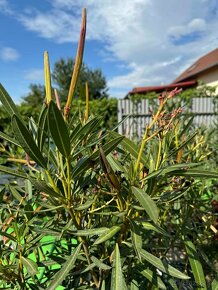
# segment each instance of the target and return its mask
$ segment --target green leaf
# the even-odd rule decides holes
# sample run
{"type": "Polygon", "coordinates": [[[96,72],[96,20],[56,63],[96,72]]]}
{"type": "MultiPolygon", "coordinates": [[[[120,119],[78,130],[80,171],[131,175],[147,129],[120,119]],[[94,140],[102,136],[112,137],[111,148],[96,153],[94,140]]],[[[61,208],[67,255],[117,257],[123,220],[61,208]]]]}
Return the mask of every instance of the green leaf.
{"type": "Polygon", "coordinates": [[[179,135],[179,139],[181,139],[182,136],[185,135],[185,134],[191,126],[193,124],[194,116],[193,116],[191,117],[190,117],[187,123],[184,127],[182,131],[181,131],[179,135]]]}
{"type": "Polygon", "coordinates": [[[15,115],[14,114],[20,117],[20,115],[17,108],[15,104],[7,92],[4,88],[0,82],[0,100],[8,113],[11,116],[15,115]]]}
{"type": "Polygon", "coordinates": [[[94,243],[94,245],[97,245],[106,241],[113,237],[119,230],[120,232],[121,227],[119,226],[113,226],[113,227],[109,229],[106,233],[102,234],[94,243]]]}
{"type": "Polygon", "coordinates": [[[142,247],[142,237],[140,233],[139,227],[138,226],[135,222],[130,220],[131,230],[131,235],[132,243],[134,247],[136,253],[140,261],[141,261],[140,251],[142,247]]]}
{"type": "Polygon", "coordinates": [[[177,286],[176,281],[174,281],[174,280],[171,276],[169,280],[168,278],[168,284],[170,287],[169,288],[173,290],[179,290],[177,286]]]}
{"type": "Polygon", "coordinates": [[[116,244],[114,256],[112,272],[111,281],[111,289],[116,290],[121,290],[125,289],[123,278],[122,268],[120,256],[119,247],[117,243],[116,244]]]}
{"type": "Polygon", "coordinates": [[[9,189],[13,196],[17,201],[23,205],[27,205],[26,204],[25,197],[24,199],[16,189],[15,187],[9,185],[9,189]]]}
{"type": "Polygon", "coordinates": [[[81,246],[83,244],[79,244],[74,250],[72,254],[66,261],[62,266],[60,271],[59,271],[54,275],[52,280],[47,290],[53,290],[57,289],[57,288],[62,282],[73,268],[74,268],[76,260],[80,252],[81,246]]]}
{"type": "MultiPolygon", "coordinates": [[[[103,150],[105,155],[106,156],[116,148],[119,143],[123,140],[124,136],[119,137],[115,138],[114,139],[105,143],[102,147],[103,150]]],[[[99,153],[100,151],[99,150],[95,151],[91,156],[91,158],[94,162],[95,161],[99,159],[99,153]]]]}
{"type": "Polygon", "coordinates": [[[0,231],[0,236],[7,237],[8,239],[13,241],[16,242],[17,240],[15,237],[10,234],[9,234],[6,232],[0,231]]]}
{"type": "Polygon", "coordinates": [[[102,120],[102,117],[95,117],[89,121],[83,126],[79,128],[79,126],[78,124],[76,128],[71,134],[71,138],[70,136],[71,142],[76,142],[74,141],[80,140],[81,143],[91,132],[95,132],[97,129],[99,125],[102,120]]]}
{"type": "Polygon", "coordinates": [[[208,171],[201,170],[195,169],[197,170],[193,169],[189,169],[185,170],[177,170],[169,174],[169,175],[184,176],[193,177],[210,178],[218,178],[218,172],[208,171]]]}
{"type": "Polygon", "coordinates": [[[137,281],[136,280],[132,280],[131,283],[130,290],[139,290],[139,286],[137,281]]]}
{"type": "Polygon", "coordinates": [[[107,265],[95,257],[93,256],[91,257],[92,263],[93,261],[95,265],[99,268],[105,270],[110,270],[111,268],[111,267],[107,265]]]}
{"type": "Polygon", "coordinates": [[[141,180],[141,181],[145,181],[155,177],[167,175],[174,175],[174,172],[177,172],[179,168],[180,169],[182,168],[181,172],[183,172],[188,169],[187,168],[191,167],[195,167],[201,165],[198,163],[183,163],[179,164],[176,164],[161,168],[161,169],[154,171],[146,176],[146,177],[141,180]]]}
{"type": "Polygon", "coordinates": [[[110,164],[107,159],[101,146],[100,147],[100,159],[102,166],[103,170],[105,173],[108,179],[112,186],[118,190],[120,189],[120,185],[119,181],[110,164]]]}
{"type": "Polygon", "coordinates": [[[22,172],[18,170],[14,170],[6,166],[0,165],[0,171],[5,173],[8,174],[22,178],[27,179],[28,177],[26,173],[24,172],[22,172]]]}
{"type": "Polygon", "coordinates": [[[196,285],[196,289],[207,289],[205,278],[204,274],[203,269],[198,256],[197,251],[194,245],[191,241],[187,240],[184,241],[188,257],[191,267],[193,275],[195,279],[196,285]]]}
{"type": "Polygon", "coordinates": [[[171,238],[171,235],[170,235],[163,229],[159,226],[157,224],[153,225],[151,223],[147,222],[142,222],[142,225],[145,229],[154,231],[163,235],[167,237],[171,238]]]}
{"type": "Polygon", "coordinates": [[[23,255],[21,259],[23,264],[26,268],[28,272],[32,277],[38,273],[39,273],[37,263],[32,260],[28,258],[24,258],[23,255]]]}
{"type": "Polygon", "coordinates": [[[188,144],[197,134],[199,132],[196,132],[190,136],[176,148],[172,150],[168,156],[167,155],[166,160],[169,160],[169,156],[170,157],[173,155],[188,144]]]}
{"type": "MultiPolygon", "coordinates": [[[[126,137],[125,136],[122,140],[121,144],[124,149],[132,156],[136,159],[138,158],[139,151],[139,147],[132,141],[126,137]]],[[[141,160],[144,166],[148,167],[149,162],[144,153],[142,153],[141,160]]],[[[123,136],[115,132],[110,132],[111,135],[117,138],[123,136]]]]}
{"type": "Polygon", "coordinates": [[[47,167],[46,162],[29,131],[16,115],[13,115],[12,120],[12,125],[16,138],[26,153],[39,165],[44,168],[46,168],[47,167]]]}
{"type": "Polygon", "coordinates": [[[48,194],[52,197],[56,197],[61,199],[64,200],[64,198],[52,188],[49,186],[47,184],[44,180],[38,180],[34,178],[29,176],[28,178],[30,181],[34,186],[37,190],[44,192],[48,194]]]}
{"type": "Polygon", "coordinates": [[[88,208],[93,204],[95,200],[93,199],[91,200],[87,200],[84,204],[80,205],[79,206],[74,208],[77,212],[78,211],[84,210],[88,208]]]}
{"type": "Polygon", "coordinates": [[[105,280],[102,281],[101,290],[106,290],[105,285],[105,280]]]}
{"type": "Polygon", "coordinates": [[[46,137],[48,129],[48,121],[47,117],[48,113],[48,107],[46,106],[44,106],[40,114],[38,123],[37,138],[37,143],[40,150],[42,150],[46,137]]]}
{"type": "Polygon", "coordinates": [[[20,147],[20,144],[14,139],[7,135],[2,132],[0,132],[0,138],[1,138],[19,147],[20,147]]]}
{"type": "MultiPolygon", "coordinates": [[[[74,178],[82,174],[87,170],[94,165],[94,161],[95,163],[99,158],[99,154],[100,152],[98,148],[90,157],[82,159],[81,159],[74,168],[73,172],[72,174],[74,178]]],[[[113,150],[114,150],[121,141],[123,138],[123,136],[114,139],[108,142],[102,146],[103,151],[106,156],[113,150]]]]}
{"type": "Polygon", "coordinates": [[[211,290],[218,290],[218,277],[215,277],[211,284],[211,290]]]}
{"type": "Polygon", "coordinates": [[[53,101],[51,101],[49,105],[48,117],[49,123],[49,128],[53,139],[55,144],[63,156],[67,157],[69,156],[71,151],[70,142],[70,138],[68,132],[68,130],[63,117],[61,113],[53,101]]]}
{"type": "Polygon", "coordinates": [[[163,272],[177,278],[182,279],[188,279],[191,278],[181,272],[170,265],[169,264],[165,265],[159,258],[146,251],[143,249],[141,249],[140,253],[142,258],[143,258],[148,262],[163,272]]]}
{"type": "Polygon", "coordinates": [[[96,228],[84,230],[78,230],[77,232],[73,233],[74,235],[79,236],[89,236],[100,235],[106,232],[108,232],[109,229],[105,227],[101,227],[103,228],[96,228]]]}
{"type": "Polygon", "coordinates": [[[157,274],[156,270],[152,271],[151,269],[147,268],[145,269],[140,269],[139,271],[141,275],[142,275],[152,283],[152,285],[158,287],[158,289],[167,289],[163,282],[157,274]]]}
{"type": "Polygon", "coordinates": [[[156,223],[158,219],[158,214],[159,212],[155,202],[153,200],[148,194],[146,194],[144,190],[139,188],[133,187],[132,186],[132,191],[136,198],[139,202],[144,208],[148,215],[151,219],[152,220],[156,223]]]}

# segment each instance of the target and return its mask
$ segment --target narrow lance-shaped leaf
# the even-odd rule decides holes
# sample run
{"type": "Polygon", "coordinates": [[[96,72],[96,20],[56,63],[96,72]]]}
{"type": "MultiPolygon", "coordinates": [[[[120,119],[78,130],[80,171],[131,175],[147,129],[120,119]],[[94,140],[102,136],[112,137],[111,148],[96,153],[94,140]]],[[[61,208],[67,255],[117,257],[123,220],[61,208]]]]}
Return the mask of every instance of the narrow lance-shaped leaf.
{"type": "Polygon", "coordinates": [[[46,103],[49,104],[52,99],[51,84],[50,66],[49,61],[49,56],[47,51],[45,51],[44,54],[44,73],[45,83],[46,99],[46,103]]]}
{"type": "Polygon", "coordinates": [[[32,277],[38,273],[39,273],[37,265],[34,261],[28,258],[26,258],[22,257],[21,260],[22,258],[22,262],[23,264],[26,268],[28,272],[32,277]]]}
{"type": "MultiPolygon", "coordinates": [[[[75,177],[81,174],[87,170],[93,165],[94,165],[93,163],[99,159],[99,150],[97,150],[88,158],[86,158],[82,160],[80,160],[76,166],[73,171],[73,177],[75,177]]],[[[115,139],[108,142],[102,146],[104,152],[106,156],[113,150],[114,150],[121,141],[123,138],[123,136],[116,138],[115,139]]]]}
{"type": "Polygon", "coordinates": [[[95,265],[101,269],[106,270],[110,270],[111,268],[111,266],[109,266],[104,263],[95,257],[93,256],[91,257],[92,263],[93,261],[95,265]]]}
{"type": "MultiPolygon", "coordinates": [[[[137,145],[132,141],[126,137],[123,136],[122,142],[121,143],[122,147],[132,156],[136,159],[137,159],[139,153],[139,149],[137,145]]],[[[149,161],[146,157],[144,153],[142,153],[141,160],[144,166],[148,167],[149,161]]],[[[110,132],[110,136],[111,134],[114,138],[121,137],[122,135],[119,134],[113,131],[114,132],[110,132]]]]}
{"type": "Polygon", "coordinates": [[[151,264],[163,272],[177,278],[182,279],[187,279],[191,278],[189,277],[183,273],[176,269],[170,265],[169,264],[165,265],[162,260],[148,252],[143,249],[141,249],[140,253],[142,258],[144,259],[151,264]]]}
{"type": "Polygon", "coordinates": [[[4,173],[8,174],[22,178],[27,179],[28,177],[26,173],[24,172],[23,172],[16,170],[12,169],[7,166],[0,165],[0,172],[4,172],[4,173]]]}
{"type": "Polygon", "coordinates": [[[102,234],[94,243],[96,245],[97,245],[106,241],[113,237],[119,230],[120,232],[121,227],[119,226],[113,226],[113,227],[109,229],[106,233],[102,234]]]}
{"type": "Polygon", "coordinates": [[[28,155],[39,165],[44,168],[48,167],[47,166],[46,162],[29,131],[16,115],[15,114],[12,118],[12,125],[16,138],[19,142],[21,146],[28,155]]]}
{"type": "Polygon", "coordinates": [[[120,256],[119,247],[117,243],[116,244],[114,256],[112,272],[111,281],[111,289],[116,290],[118,290],[125,289],[123,276],[122,269],[121,261],[120,256]]]}
{"type": "Polygon", "coordinates": [[[20,144],[14,139],[2,132],[0,132],[0,138],[2,138],[7,141],[15,145],[20,147],[20,144]]]}
{"type": "Polygon", "coordinates": [[[199,259],[196,249],[194,245],[191,241],[187,240],[184,241],[188,257],[191,267],[192,271],[196,284],[196,289],[207,289],[205,278],[202,266],[199,259]]]}
{"type": "Polygon", "coordinates": [[[132,243],[134,247],[136,253],[140,261],[141,261],[140,251],[142,247],[142,237],[141,237],[138,225],[133,221],[130,220],[131,230],[131,235],[132,243]]]}
{"type": "Polygon", "coordinates": [[[14,114],[20,117],[20,115],[17,108],[15,104],[7,92],[2,85],[1,83],[0,86],[0,100],[2,104],[5,108],[7,112],[10,116],[13,116],[14,114]]]}
{"type": "Polygon", "coordinates": [[[28,178],[29,180],[34,186],[37,190],[41,191],[46,193],[52,197],[56,197],[61,200],[62,200],[63,203],[64,199],[60,193],[55,191],[55,190],[48,185],[44,180],[38,180],[34,178],[29,176],[28,178]]]}
{"type": "Polygon", "coordinates": [[[139,202],[144,208],[150,218],[155,222],[157,222],[158,218],[158,214],[159,212],[155,202],[153,200],[148,194],[146,194],[144,190],[139,188],[133,187],[132,186],[132,191],[136,198],[139,202]]]}
{"type": "Polygon", "coordinates": [[[141,266],[139,270],[139,271],[141,275],[142,275],[148,279],[153,285],[154,286],[158,287],[158,289],[166,289],[166,287],[163,282],[157,274],[156,268],[155,270],[152,270],[148,268],[148,267],[144,269],[141,266]]]}
{"type": "Polygon", "coordinates": [[[166,232],[166,231],[156,224],[154,225],[148,222],[143,222],[141,223],[142,225],[145,229],[154,231],[170,238],[172,237],[166,232]]]}
{"type": "Polygon", "coordinates": [[[37,139],[37,143],[40,150],[42,150],[46,137],[46,136],[48,129],[48,125],[47,121],[48,121],[47,117],[48,111],[48,107],[46,106],[44,106],[40,114],[39,120],[38,122],[37,139]]]}
{"type": "Polygon", "coordinates": [[[88,236],[101,235],[107,232],[108,232],[109,229],[105,227],[101,227],[103,228],[96,228],[84,230],[78,230],[77,232],[73,233],[74,235],[79,236],[88,236]]]}
{"type": "Polygon", "coordinates": [[[47,290],[53,290],[57,289],[57,288],[62,282],[66,277],[71,270],[72,270],[75,265],[76,260],[80,252],[81,246],[81,244],[79,244],[74,250],[72,254],[62,266],[60,271],[59,271],[54,275],[52,280],[47,290]]]}
{"type": "Polygon", "coordinates": [[[101,146],[100,147],[100,159],[104,172],[105,172],[108,179],[112,186],[118,190],[120,189],[120,184],[117,177],[114,172],[107,159],[101,146]]]}
{"type": "Polygon", "coordinates": [[[177,170],[171,173],[168,173],[169,175],[184,176],[196,177],[207,178],[218,178],[218,172],[209,171],[194,169],[189,169],[185,170],[177,170]]]}
{"type": "Polygon", "coordinates": [[[15,200],[20,201],[18,202],[24,205],[26,205],[25,197],[24,199],[20,194],[16,189],[16,188],[10,185],[9,184],[9,189],[15,199],[15,200]]]}
{"type": "Polygon", "coordinates": [[[49,105],[48,119],[49,121],[49,129],[53,138],[55,144],[63,156],[68,157],[70,154],[70,138],[68,132],[68,130],[62,115],[61,113],[53,101],[51,101],[49,105]]]}

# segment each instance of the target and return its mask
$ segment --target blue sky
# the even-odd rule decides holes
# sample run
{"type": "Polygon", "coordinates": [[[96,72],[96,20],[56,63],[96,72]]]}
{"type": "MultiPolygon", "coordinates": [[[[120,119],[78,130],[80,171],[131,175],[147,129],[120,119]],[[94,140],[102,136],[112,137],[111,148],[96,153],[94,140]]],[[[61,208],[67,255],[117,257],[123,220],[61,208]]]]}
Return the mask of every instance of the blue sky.
{"type": "Polygon", "coordinates": [[[124,97],[128,91],[134,87],[164,84],[170,83],[184,70],[198,58],[213,49],[218,48],[218,1],[214,0],[70,0],[0,0],[0,81],[17,103],[28,93],[29,83],[43,83],[43,53],[45,49],[49,51],[51,66],[61,57],[75,57],[79,32],[82,7],[87,7],[87,39],[85,48],[84,61],[90,68],[100,68],[106,77],[110,95],[116,97],[124,97]]]}

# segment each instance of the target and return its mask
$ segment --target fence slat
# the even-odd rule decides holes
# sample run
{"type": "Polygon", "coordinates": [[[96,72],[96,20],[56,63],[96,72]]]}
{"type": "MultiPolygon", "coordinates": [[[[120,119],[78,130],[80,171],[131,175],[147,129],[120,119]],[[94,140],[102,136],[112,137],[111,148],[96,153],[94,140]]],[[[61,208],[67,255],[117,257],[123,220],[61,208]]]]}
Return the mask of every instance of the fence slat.
{"type": "MultiPolygon", "coordinates": [[[[118,122],[122,121],[124,117],[129,116],[122,125],[118,126],[118,133],[125,135],[130,138],[135,138],[133,137],[139,138],[143,135],[146,124],[148,124],[151,122],[152,118],[151,112],[149,112],[149,107],[150,103],[148,99],[144,99],[136,102],[126,99],[119,99],[118,102],[118,122]]],[[[194,114],[194,123],[197,125],[202,125],[211,126],[217,119],[217,114],[215,111],[215,105],[212,98],[201,98],[197,97],[192,99],[192,103],[191,107],[189,111],[194,114]]]]}

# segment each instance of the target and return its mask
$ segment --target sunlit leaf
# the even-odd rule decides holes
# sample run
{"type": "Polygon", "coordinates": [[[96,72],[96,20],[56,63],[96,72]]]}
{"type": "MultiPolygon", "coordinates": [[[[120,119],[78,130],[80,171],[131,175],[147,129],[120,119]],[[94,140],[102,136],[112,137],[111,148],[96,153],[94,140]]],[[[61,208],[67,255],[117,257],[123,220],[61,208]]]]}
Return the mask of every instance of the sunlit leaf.
{"type": "Polygon", "coordinates": [[[197,251],[194,245],[191,241],[186,239],[187,240],[184,240],[185,245],[188,257],[191,267],[192,271],[196,284],[196,289],[207,289],[204,272],[198,256],[197,251]]]}
{"type": "Polygon", "coordinates": [[[95,265],[99,268],[105,270],[110,270],[111,268],[111,266],[109,266],[104,263],[95,257],[93,256],[91,257],[92,263],[93,261],[95,265]]]}
{"type": "Polygon", "coordinates": [[[75,263],[80,252],[81,246],[81,244],[79,244],[74,250],[72,254],[71,255],[62,266],[60,271],[59,271],[54,275],[52,280],[47,289],[48,290],[53,290],[57,289],[57,288],[67,276],[72,269],[74,268],[75,264],[75,263]]]}
{"type": "Polygon", "coordinates": [[[139,271],[141,275],[142,275],[152,283],[152,285],[158,287],[158,289],[167,289],[165,285],[161,279],[157,274],[157,271],[156,270],[152,270],[147,267],[148,268],[142,269],[139,270],[139,271]]]}
{"type": "Polygon", "coordinates": [[[136,198],[139,202],[144,208],[149,217],[155,222],[157,222],[159,213],[158,209],[155,202],[153,200],[144,190],[136,187],[132,187],[132,191],[136,198]]]}
{"type": "Polygon", "coordinates": [[[94,243],[96,245],[100,244],[110,239],[119,231],[120,231],[121,227],[119,226],[114,226],[111,228],[106,232],[99,237],[94,243]]]}
{"type": "Polygon", "coordinates": [[[18,111],[17,107],[7,92],[4,88],[0,82],[0,100],[3,105],[10,116],[12,117],[14,114],[20,117],[20,115],[18,111]]]}
{"type": "Polygon", "coordinates": [[[124,284],[124,280],[122,271],[122,267],[121,262],[119,248],[118,244],[116,243],[115,251],[114,255],[112,271],[111,282],[111,289],[115,290],[119,290],[123,289],[124,290],[125,288],[124,284]]]}
{"type": "Polygon", "coordinates": [[[57,107],[53,101],[51,101],[49,105],[48,117],[49,123],[49,129],[54,140],[55,144],[63,156],[68,157],[70,154],[71,149],[70,146],[70,139],[69,135],[68,130],[63,117],[60,111],[57,107]]]}
{"type": "Polygon", "coordinates": [[[163,272],[177,278],[182,279],[188,279],[191,277],[189,277],[183,273],[171,266],[172,265],[166,264],[166,265],[157,257],[148,252],[143,249],[141,249],[140,253],[142,258],[144,259],[151,264],[163,272]]]}
{"type": "Polygon", "coordinates": [[[16,115],[13,115],[12,120],[12,124],[14,133],[17,139],[21,146],[28,155],[39,165],[44,168],[48,167],[47,166],[46,162],[29,131],[16,115]]]}
{"type": "Polygon", "coordinates": [[[39,273],[38,267],[36,263],[37,262],[35,262],[32,260],[28,258],[26,258],[22,256],[22,258],[21,259],[23,264],[26,268],[28,272],[32,276],[37,275],[35,274],[39,273]]]}

